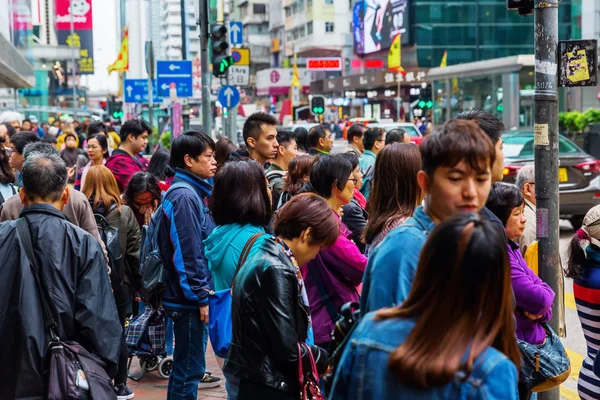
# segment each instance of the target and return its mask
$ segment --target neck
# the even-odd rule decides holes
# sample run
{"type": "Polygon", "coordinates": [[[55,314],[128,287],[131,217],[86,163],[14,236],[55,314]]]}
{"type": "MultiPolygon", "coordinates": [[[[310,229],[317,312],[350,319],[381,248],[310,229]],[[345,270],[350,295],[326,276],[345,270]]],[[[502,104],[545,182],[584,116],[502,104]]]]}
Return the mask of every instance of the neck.
{"type": "Polygon", "coordinates": [[[92,165],[95,166],[103,165],[103,163],[104,159],[102,158],[97,160],[92,160],[92,165]]]}
{"type": "Polygon", "coordinates": [[[41,205],[43,204],[52,206],[60,211],[62,211],[64,204],[61,199],[55,202],[47,200],[37,199],[32,200],[28,199],[27,198],[24,205],[26,206],[37,205],[41,205]]]}
{"type": "Polygon", "coordinates": [[[339,215],[340,210],[343,205],[343,204],[339,199],[334,196],[333,195],[332,197],[325,199],[327,203],[334,212],[339,215]]]}
{"type": "Polygon", "coordinates": [[[135,157],[136,155],[136,153],[132,150],[128,144],[122,144],[119,148],[129,154],[130,156],[135,157]]]}
{"type": "Polygon", "coordinates": [[[261,156],[256,150],[249,148],[248,149],[249,157],[254,160],[258,162],[260,165],[264,166],[267,161],[267,159],[261,156]]]}
{"type": "Polygon", "coordinates": [[[436,225],[440,224],[443,220],[437,216],[435,212],[431,209],[428,198],[426,198],[423,207],[424,212],[429,216],[436,225]]]}

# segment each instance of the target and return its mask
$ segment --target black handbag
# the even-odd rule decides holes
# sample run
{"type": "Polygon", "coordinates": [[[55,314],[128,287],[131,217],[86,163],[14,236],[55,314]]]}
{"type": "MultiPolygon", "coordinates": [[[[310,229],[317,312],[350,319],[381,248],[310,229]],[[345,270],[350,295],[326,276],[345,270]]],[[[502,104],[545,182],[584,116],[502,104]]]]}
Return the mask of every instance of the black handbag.
{"type": "Polygon", "coordinates": [[[51,339],[46,351],[44,363],[45,367],[44,371],[47,378],[48,400],[86,400],[90,399],[103,400],[116,400],[117,398],[112,382],[106,371],[106,363],[97,356],[89,352],[78,343],[74,341],[61,341],[57,331],[57,325],[51,309],[51,299],[43,284],[42,274],[33,250],[31,232],[26,218],[19,218],[16,224],[18,235],[22,243],[37,285],[41,303],[45,328],[49,333],[51,339]]]}

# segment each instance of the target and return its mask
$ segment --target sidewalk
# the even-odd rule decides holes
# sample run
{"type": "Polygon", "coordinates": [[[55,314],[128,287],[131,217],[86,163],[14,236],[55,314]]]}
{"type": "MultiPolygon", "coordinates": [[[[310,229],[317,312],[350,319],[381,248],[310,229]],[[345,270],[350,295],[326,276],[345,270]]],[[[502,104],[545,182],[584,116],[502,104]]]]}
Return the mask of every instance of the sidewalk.
{"type": "MultiPolygon", "coordinates": [[[[168,379],[161,379],[156,371],[151,371],[146,373],[142,379],[138,382],[131,379],[128,380],[128,385],[135,394],[135,399],[154,400],[165,400],[167,396],[168,379]]],[[[218,365],[213,351],[209,343],[206,354],[207,367],[207,371],[211,372],[214,376],[221,378],[220,386],[215,388],[198,390],[198,400],[205,400],[226,399],[227,395],[225,387],[225,380],[218,365]]],[[[136,375],[140,373],[140,370],[137,358],[134,358],[130,371],[130,375],[136,375]]]]}

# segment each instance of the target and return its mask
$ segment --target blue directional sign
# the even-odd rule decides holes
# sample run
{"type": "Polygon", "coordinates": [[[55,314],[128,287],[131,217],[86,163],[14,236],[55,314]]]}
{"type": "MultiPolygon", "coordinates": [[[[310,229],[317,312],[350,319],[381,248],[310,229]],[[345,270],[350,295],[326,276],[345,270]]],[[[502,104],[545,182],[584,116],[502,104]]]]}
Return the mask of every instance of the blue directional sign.
{"type": "Polygon", "coordinates": [[[176,84],[177,97],[191,97],[193,94],[192,61],[183,61],[157,61],[157,72],[158,94],[162,97],[169,97],[170,84],[176,84]]]}
{"type": "Polygon", "coordinates": [[[236,87],[232,86],[222,86],[218,94],[218,100],[223,107],[231,108],[237,106],[240,100],[240,94],[236,87]]]}
{"type": "MultiPolygon", "coordinates": [[[[124,101],[127,103],[148,103],[148,81],[145,79],[125,79],[123,87],[124,89],[124,101]]],[[[159,103],[163,101],[159,96],[157,90],[157,81],[153,79],[153,103],[159,103]]]]}
{"type": "Polygon", "coordinates": [[[229,29],[230,39],[229,41],[231,45],[238,45],[243,44],[243,26],[241,22],[237,21],[230,21],[229,24],[229,29]]]}

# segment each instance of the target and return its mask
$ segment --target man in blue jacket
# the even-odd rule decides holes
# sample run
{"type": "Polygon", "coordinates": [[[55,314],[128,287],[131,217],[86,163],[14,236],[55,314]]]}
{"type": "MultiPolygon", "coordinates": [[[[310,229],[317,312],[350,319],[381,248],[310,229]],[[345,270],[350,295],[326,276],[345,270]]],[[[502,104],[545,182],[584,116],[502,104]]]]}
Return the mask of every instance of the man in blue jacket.
{"type": "Polygon", "coordinates": [[[204,241],[212,231],[215,225],[207,206],[206,200],[213,187],[205,181],[215,175],[218,166],[214,157],[215,145],[214,141],[204,133],[194,132],[186,132],[173,141],[170,164],[177,171],[171,187],[163,199],[163,216],[160,223],[158,237],[161,248],[161,255],[168,273],[168,283],[163,295],[163,306],[167,314],[174,321],[175,347],[173,368],[168,387],[168,399],[196,399],[198,388],[204,388],[218,386],[218,379],[205,374],[205,355],[208,336],[208,296],[212,286],[211,275],[204,252],[204,241]]]}
{"type": "Polygon", "coordinates": [[[425,197],[423,205],[418,207],[413,216],[402,225],[389,233],[383,241],[373,252],[363,278],[363,286],[361,300],[361,311],[362,315],[372,311],[401,304],[407,297],[411,289],[421,252],[429,234],[439,223],[458,212],[478,212],[484,207],[491,188],[492,176],[492,166],[496,157],[494,146],[489,138],[474,121],[452,120],[444,125],[441,130],[426,137],[420,148],[422,157],[422,169],[417,176],[417,181],[425,197]]]}

